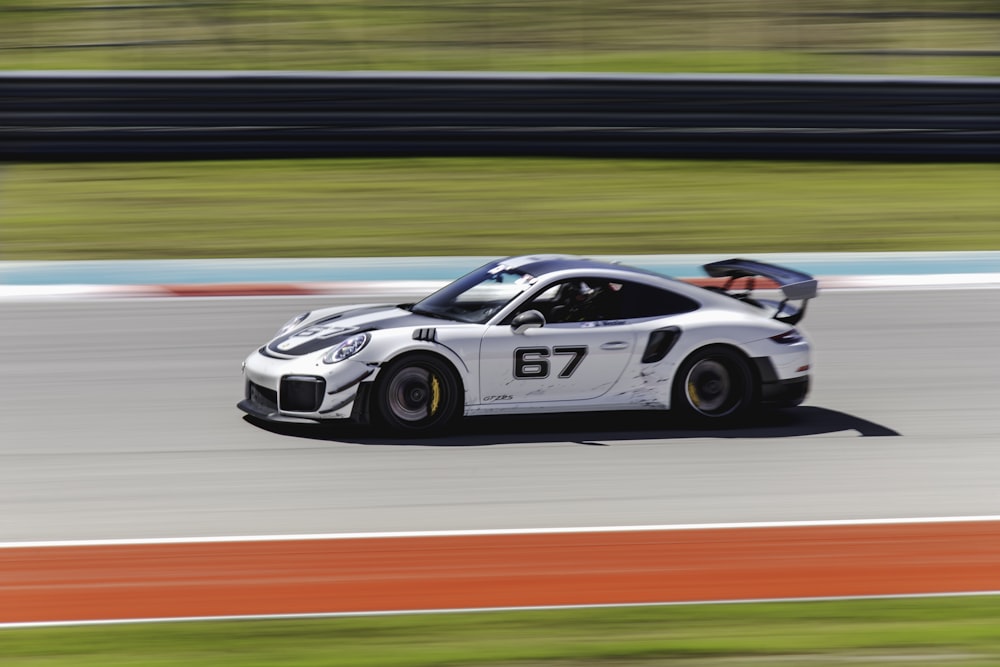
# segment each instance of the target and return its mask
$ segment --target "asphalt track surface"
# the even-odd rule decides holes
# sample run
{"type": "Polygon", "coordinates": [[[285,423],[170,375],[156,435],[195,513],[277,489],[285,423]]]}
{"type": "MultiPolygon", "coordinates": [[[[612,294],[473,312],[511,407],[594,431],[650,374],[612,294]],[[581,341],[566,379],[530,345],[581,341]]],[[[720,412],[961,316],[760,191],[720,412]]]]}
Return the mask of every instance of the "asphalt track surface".
{"type": "Polygon", "coordinates": [[[541,418],[468,420],[455,435],[432,440],[387,439],[356,428],[266,427],[246,421],[234,405],[241,395],[240,360],[293,314],[337,298],[237,298],[6,301],[0,304],[0,385],[3,409],[0,425],[0,542],[181,537],[648,525],[1000,515],[1000,341],[1000,289],[954,290],[826,291],[812,304],[804,325],[815,345],[815,387],[806,404],[747,428],[724,432],[678,430],[665,415],[614,414],[541,418]]]}

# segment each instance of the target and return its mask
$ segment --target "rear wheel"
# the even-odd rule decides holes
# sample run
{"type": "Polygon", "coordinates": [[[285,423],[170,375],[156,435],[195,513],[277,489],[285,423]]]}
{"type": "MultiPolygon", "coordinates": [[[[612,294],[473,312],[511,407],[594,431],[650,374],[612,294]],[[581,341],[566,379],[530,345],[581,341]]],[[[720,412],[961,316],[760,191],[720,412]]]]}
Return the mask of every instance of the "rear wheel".
{"type": "Polygon", "coordinates": [[[700,425],[724,425],[744,418],[756,401],[756,383],[754,375],[745,357],[735,349],[721,345],[713,345],[696,351],[681,364],[673,386],[672,407],[684,420],[700,425]]]}
{"type": "Polygon", "coordinates": [[[462,394],[460,381],[451,366],[439,357],[428,354],[413,354],[392,361],[381,371],[375,394],[375,406],[379,421],[393,431],[407,433],[428,433],[441,430],[454,421],[460,412],[462,394]]]}

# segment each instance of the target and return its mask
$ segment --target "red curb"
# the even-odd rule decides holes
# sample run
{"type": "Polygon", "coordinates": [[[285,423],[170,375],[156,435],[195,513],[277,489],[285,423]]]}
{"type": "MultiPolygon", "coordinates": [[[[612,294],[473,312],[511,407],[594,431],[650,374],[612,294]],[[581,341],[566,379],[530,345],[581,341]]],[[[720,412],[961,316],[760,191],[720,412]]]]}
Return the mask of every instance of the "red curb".
{"type": "Polygon", "coordinates": [[[1000,521],[971,523],[734,528],[559,534],[354,538],[350,539],[37,547],[0,549],[0,623],[39,622],[459,609],[976,593],[1000,590],[1000,521]]]}
{"type": "Polygon", "coordinates": [[[279,283],[237,283],[235,284],[211,284],[205,285],[187,284],[164,285],[160,287],[166,292],[165,296],[195,297],[200,296],[289,296],[321,294],[325,292],[297,284],[279,283]]]}

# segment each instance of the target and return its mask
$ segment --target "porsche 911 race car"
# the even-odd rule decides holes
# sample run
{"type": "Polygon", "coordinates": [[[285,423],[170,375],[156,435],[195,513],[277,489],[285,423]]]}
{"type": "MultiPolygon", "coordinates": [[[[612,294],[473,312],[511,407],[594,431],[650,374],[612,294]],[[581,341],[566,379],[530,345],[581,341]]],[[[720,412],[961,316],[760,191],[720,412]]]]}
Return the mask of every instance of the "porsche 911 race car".
{"type": "Polygon", "coordinates": [[[351,419],[405,433],[439,432],[461,416],[594,411],[669,410],[686,421],[704,425],[729,425],[762,408],[798,405],[807,394],[810,380],[810,343],[795,326],[804,315],[807,301],[817,295],[817,282],[807,274],[752,260],[734,259],[704,265],[707,274],[725,284],[700,286],[629,266],[564,255],[538,255],[505,258],[486,264],[418,302],[399,305],[373,304],[318,309],[295,317],[244,361],[245,397],[237,407],[262,420],[302,422],[351,419]],[[763,276],[778,299],[758,299],[753,281],[763,276]]]}

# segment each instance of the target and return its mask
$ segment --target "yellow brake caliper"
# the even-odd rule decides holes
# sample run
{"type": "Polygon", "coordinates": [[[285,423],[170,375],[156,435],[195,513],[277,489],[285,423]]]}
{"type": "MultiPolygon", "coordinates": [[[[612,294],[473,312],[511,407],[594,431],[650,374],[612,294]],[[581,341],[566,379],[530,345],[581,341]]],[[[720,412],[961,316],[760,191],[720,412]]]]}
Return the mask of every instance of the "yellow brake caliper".
{"type": "Polygon", "coordinates": [[[687,386],[688,391],[688,395],[691,402],[695,407],[700,407],[700,397],[697,390],[696,386],[693,382],[689,382],[687,386]]]}
{"type": "Polygon", "coordinates": [[[436,413],[439,406],[441,394],[440,384],[436,375],[432,374],[431,377],[431,401],[429,411],[432,416],[436,413]]]}

